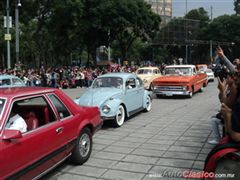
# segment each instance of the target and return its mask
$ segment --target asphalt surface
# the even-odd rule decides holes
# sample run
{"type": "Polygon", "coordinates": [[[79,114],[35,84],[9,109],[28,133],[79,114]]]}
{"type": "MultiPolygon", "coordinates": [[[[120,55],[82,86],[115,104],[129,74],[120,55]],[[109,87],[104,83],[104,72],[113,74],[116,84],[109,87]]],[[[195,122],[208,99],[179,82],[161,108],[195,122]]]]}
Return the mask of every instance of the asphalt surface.
{"type": "MultiPolygon", "coordinates": [[[[194,94],[193,98],[180,98],[173,97],[167,98],[157,98],[153,96],[152,108],[151,112],[147,113],[141,112],[127,120],[121,128],[114,128],[107,122],[100,131],[96,133],[93,139],[93,150],[90,158],[83,166],[75,166],[66,161],[48,174],[43,179],[73,180],[118,179],[128,180],[168,179],[184,179],[182,176],[185,171],[195,172],[200,172],[203,168],[205,158],[213,146],[208,144],[207,142],[211,136],[211,130],[210,117],[216,114],[220,107],[218,96],[216,81],[206,87],[203,92],[194,94]]],[[[78,97],[88,89],[81,88],[75,89],[62,90],[72,98],[78,97]]]]}

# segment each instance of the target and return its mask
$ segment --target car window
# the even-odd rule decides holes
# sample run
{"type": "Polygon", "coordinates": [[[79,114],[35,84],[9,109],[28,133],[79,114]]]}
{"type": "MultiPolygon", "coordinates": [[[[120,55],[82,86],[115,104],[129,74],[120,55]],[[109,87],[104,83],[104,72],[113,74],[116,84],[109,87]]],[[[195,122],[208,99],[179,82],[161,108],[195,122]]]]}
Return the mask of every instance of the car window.
{"type": "Polygon", "coordinates": [[[14,129],[19,130],[23,133],[27,131],[30,131],[47,124],[56,120],[56,118],[51,108],[44,97],[42,96],[37,96],[39,97],[35,97],[18,100],[13,103],[11,107],[10,114],[7,122],[5,128],[10,129],[14,129]]]}
{"type": "Polygon", "coordinates": [[[63,119],[68,117],[72,115],[71,114],[66,107],[55,95],[51,94],[50,96],[49,94],[49,97],[54,105],[59,115],[60,119],[63,119]]]}
{"type": "Polygon", "coordinates": [[[127,78],[126,84],[126,88],[129,89],[136,88],[136,83],[134,78],[129,78],[128,80],[127,78]]]}
{"type": "Polygon", "coordinates": [[[9,79],[3,79],[1,80],[0,81],[0,86],[12,85],[11,84],[11,80],[9,79]]]}
{"type": "Polygon", "coordinates": [[[193,68],[193,74],[196,74],[196,70],[197,69],[193,68]]]}
{"type": "Polygon", "coordinates": [[[143,83],[141,79],[140,78],[136,78],[136,83],[137,87],[142,87],[143,85],[143,83]]]}
{"type": "Polygon", "coordinates": [[[5,102],[5,100],[4,99],[0,99],[0,118],[1,116],[5,102]]]}
{"type": "Polygon", "coordinates": [[[156,69],[154,69],[154,74],[158,74],[158,70],[156,69]]]}
{"type": "Polygon", "coordinates": [[[23,84],[21,80],[16,78],[14,78],[12,79],[13,85],[19,85],[23,84]]]}
{"type": "Polygon", "coordinates": [[[170,68],[166,68],[165,71],[165,75],[191,75],[192,72],[190,71],[192,71],[191,68],[187,67],[168,67],[170,68]]]}
{"type": "Polygon", "coordinates": [[[210,69],[207,69],[206,71],[207,73],[211,73],[214,72],[210,69]]]}
{"type": "Polygon", "coordinates": [[[95,80],[92,85],[92,88],[99,88],[112,87],[110,88],[114,87],[120,89],[124,88],[123,87],[123,79],[119,77],[100,77],[96,79],[95,80]]]}
{"type": "Polygon", "coordinates": [[[137,74],[152,74],[152,69],[139,69],[137,72],[137,74]]]}

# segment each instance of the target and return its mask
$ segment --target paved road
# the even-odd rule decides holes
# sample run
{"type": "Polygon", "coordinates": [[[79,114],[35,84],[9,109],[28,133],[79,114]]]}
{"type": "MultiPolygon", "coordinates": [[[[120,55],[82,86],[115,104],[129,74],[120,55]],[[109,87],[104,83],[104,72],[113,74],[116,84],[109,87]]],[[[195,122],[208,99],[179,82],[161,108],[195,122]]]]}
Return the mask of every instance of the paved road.
{"type": "MultiPolygon", "coordinates": [[[[83,166],[76,166],[72,165],[67,162],[60,166],[43,178],[45,179],[72,180],[77,179],[85,180],[104,179],[121,179],[125,180],[130,179],[142,180],[167,179],[172,179],[166,177],[177,176],[187,170],[196,171],[201,171],[206,157],[212,146],[206,143],[211,134],[210,117],[218,112],[219,104],[217,97],[217,92],[216,83],[210,83],[204,90],[204,92],[195,94],[192,99],[178,98],[164,98],[158,99],[154,96],[152,112],[146,113],[140,113],[130,119],[120,128],[113,128],[109,125],[105,125],[93,138],[93,150],[90,158],[83,166]]],[[[80,95],[87,89],[71,89],[65,91],[72,99],[80,95]]]]}

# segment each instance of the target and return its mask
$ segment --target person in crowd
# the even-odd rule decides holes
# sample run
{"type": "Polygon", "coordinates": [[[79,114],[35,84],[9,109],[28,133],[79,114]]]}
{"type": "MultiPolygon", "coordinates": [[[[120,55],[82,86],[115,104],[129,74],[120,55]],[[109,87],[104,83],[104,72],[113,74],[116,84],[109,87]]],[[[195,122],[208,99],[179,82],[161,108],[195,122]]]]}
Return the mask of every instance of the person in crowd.
{"type": "MultiPolygon", "coordinates": [[[[228,73],[227,75],[227,79],[224,79],[222,82],[218,76],[218,78],[219,99],[221,103],[225,103],[226,104],[230,107],[232,107],[234,103],[237,96],[237,88],[234,82],[234,76],[232,73],[228,73]]],[[[220,139],[221,139],[221,134],[219,130],[219,126],[222,126],[224,123],[224,119],[221,113],[220,112],[211,118],[211,122],[212,126],[213,136],[214,136],[212,140],[208,141],[209,144],[218,144],[220,139]]]]}
{"type": "Polygon", "coordinates": [[[27,131],[27,125],[24,119],[18,114],[17,113],[17,106],[13,106],[12,111],[11,109],[10,117],[6,125],[6,129],[12,129],[21,131],[23,133],[27,131]]]}
{"type": "Polygon", "coordinates": [[[233,61],[233,63],[231,63],[231,61],[225,56],[224,52],[221,47],[217,47],[216,49],[217,55],[221,58],[223,62],[230,71],[231,72],[236,72],[238,71],[239,73],[240,69],[240,60],[238,58],[233,61]]]}
{"type": "Polygon", "coordinates": [[[51,82],[51,87],[56,88],[57,86],[57,76],[55,70],[52,70],[50,78],[51,82]]]}
{"type": "Polygon", "coordinates": [[[237,88],[237,95],[234,104],[232,108],[227,105],[228,104],[222,103],[221,108],[221,112],[224,118],[226,132],[229,137],[230,137],[230,141],[236,142],[240,142],[240,72],[236,72],[234,78],[234,82],[237,88]]]}
{"type": "Polygon", "coordinates": [[[85,76],[82,69],[80,69],[80,86],[81,88],[86,85],[84,83],[85,81],[85,76]]]}
{"type": "Polygon", "coordinates": [[[81,75],[80,70],[76,69],[75,74],[76,79],[75,77],[76,81],[75,79],[76,82],[76,88],[80,88],[81,86],[81,75]]]}

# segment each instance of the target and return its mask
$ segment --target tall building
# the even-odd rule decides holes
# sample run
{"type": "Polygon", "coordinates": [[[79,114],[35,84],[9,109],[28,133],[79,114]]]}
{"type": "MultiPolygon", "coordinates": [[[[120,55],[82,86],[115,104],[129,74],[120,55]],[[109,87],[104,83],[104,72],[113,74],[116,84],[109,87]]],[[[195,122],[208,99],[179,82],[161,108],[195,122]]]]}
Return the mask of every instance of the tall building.
{"type": "Polygon", "coordinates": [[[157,14],[161,16],[163,23],[167,23],[171,19],[172,15],[172,0],[146,0],[144,1],[151,5],[151,9],[157,14]]]}

